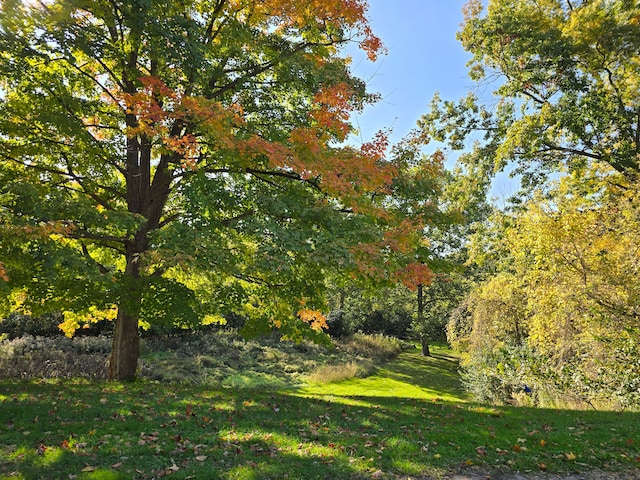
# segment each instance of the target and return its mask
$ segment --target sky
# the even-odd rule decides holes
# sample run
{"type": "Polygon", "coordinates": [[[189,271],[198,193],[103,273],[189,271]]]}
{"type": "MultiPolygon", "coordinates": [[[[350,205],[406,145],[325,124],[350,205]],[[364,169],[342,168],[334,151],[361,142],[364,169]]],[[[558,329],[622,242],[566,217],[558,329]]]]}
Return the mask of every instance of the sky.
{"type": "Polygon", "coordinates": [[[404,137],[415,125],[420,116],[424,114],[435,92],[440,92],[442,99],[456,99],[463,96],[473,88],[473,82],[468,78],[466,64],[470,56],[456,39],[456,34],[463,20],[462,9],[467,0],[369,0],[369,17],[374,33],[381,38],[388,50],[388,55],[382,55],[376,63],[371,63],[363,52],[352,51],[354,73],[368,83],[369,91],[381,93],[383,99],[352,118],[360,130],[361,140],[366,141],[381,129],[392,128],[392,143],[404,137]]]}
{"type": "MultiPolygon", "coordinates": [[[[422,115],[426,113],[434,93],[439,92],[442,100],[456,100],[477,88],[467,74],[467,63],[472,56],[463,49],[456,35],[463,21],[462,9],[468,0],[369,0],[368,16],[374,33],[381,38],[388,50],[388,54],[382,55],[376,63],[369,61],[363,51],[349,51],[353,58],[353,72],[367,82],[369,91],[381,93],[382,98],[379,102],[356,114],[352,118],[360,133],[354,144],[368,141],[380,130],[391,129],[391,144],[395,143],[408,134],[422,115]]],[[[494,180],[489,195],[500,206],[518,190],[518,182],[504,173],[499,173],[494,180]]],[[[459,153],[445,151],[449,160],[446,166],[451,167],[459,153]]]]}

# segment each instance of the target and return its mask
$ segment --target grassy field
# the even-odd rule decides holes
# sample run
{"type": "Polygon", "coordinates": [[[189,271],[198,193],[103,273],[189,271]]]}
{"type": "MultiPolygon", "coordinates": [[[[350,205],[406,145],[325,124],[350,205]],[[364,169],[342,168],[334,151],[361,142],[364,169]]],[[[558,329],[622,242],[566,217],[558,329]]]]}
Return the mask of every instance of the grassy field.
{"type": "Polygon", "coordinates": [[[433,358],[421,357],[418,349],[405,352],[367,378],[317,384],[289,390],[197,387],[145,382],[127,385],[79,381],[0,382],[0,478],[45,479],[150,479],[168,476],[177,479],[312,479],[406,478],[427,475],[438,477],[447,472],[472,469],[486,471],[551,472],[582,471],[591,469],[622,470],[640,467],[640,414],[629,412],[566,411],[477,405],[465,396],[456,373],[457,361],[446,349],[435,348],[433,358]]]}

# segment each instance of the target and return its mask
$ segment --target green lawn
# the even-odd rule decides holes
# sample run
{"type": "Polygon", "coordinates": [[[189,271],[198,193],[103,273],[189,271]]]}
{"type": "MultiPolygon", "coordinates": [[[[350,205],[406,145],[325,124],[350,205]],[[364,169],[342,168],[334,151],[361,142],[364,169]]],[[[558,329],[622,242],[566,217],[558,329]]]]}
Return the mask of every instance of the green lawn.
{"type": "Polygon", "coordinates": [[[193,387],[147,383],[127,385],[78,382],[48,382],[0,383],[0,478],[47,479],[148,479],[166,476],[177,479],[316,479],[397,478],[409,475],[441,475],[446,471],[466,469],[529,471],[562,471],[637,468],[640,464],[640,414],[629,412],[564,411],[475,405],[461,390],[456,372],[456,360],[446,350],[435,348],[433,358],[421,358],[418,350],[408,351],[367,378],[284,391],[193,387]]]}

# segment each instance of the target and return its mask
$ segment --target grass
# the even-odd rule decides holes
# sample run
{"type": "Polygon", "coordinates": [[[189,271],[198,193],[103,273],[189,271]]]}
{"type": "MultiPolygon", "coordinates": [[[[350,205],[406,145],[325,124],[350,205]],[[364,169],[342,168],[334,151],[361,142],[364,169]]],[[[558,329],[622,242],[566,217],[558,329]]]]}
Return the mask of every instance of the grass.
{"type": "Polygon", "coordinates": [[[303,388],[285,390],[191,386],[145,382],[124,385],[103,382],[65,381],[0,382],[0,478],[95,479],[148,479],[169,476],[176,479],[335,479],[396,478],[425,475],[442,476],[445,472],[471,469],[528,472],[559,472],[594,469],[623,470],[640,466],[640,420],[638,412],[570,411],[476,405],[462,391],[456,373],[456,360],[444,348],[435,348],[433,358],[420,357],[419,350],[406,351],[368,377],[336,383],[309,384],[303,388]]]}

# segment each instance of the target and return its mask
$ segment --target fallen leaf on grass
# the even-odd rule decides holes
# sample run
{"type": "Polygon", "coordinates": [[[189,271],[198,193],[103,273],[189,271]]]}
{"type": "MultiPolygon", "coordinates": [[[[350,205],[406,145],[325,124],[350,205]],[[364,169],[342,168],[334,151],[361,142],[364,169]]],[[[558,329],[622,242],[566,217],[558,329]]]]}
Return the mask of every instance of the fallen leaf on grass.
{"type": "Polygon", "coordinates": [[[199,455],[194,458],[198,461],[201,462],[205,461],[208,457],[205,455],[199,455]]]}
{"type": "Polygon", "coordinates": [[[87,465],[80,471],[84,473],[88,472],[92,472],[98,469],[94,466],[89,466],[87,465]]]}
{"type": "Polygon", "coordinates": [[[568,461],[575,461],[577,457],[576,456],[573,452],[568,452],[570,453],[565,453],[565,456],[568,461]]]}
{"type": "Polygon", "coordinates": [[[117,462],[119,463],[116,463],[112,465],[111,466],[112,469],[117,469],[121,467],[122,467],[123,463],[121,462],[117,462]]]}

